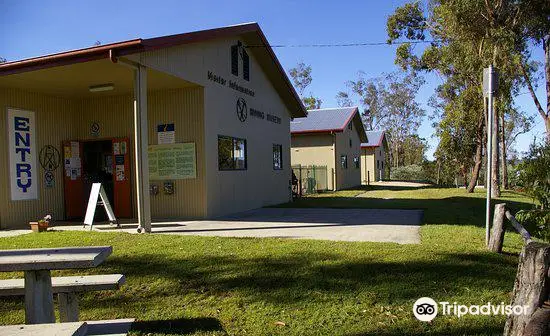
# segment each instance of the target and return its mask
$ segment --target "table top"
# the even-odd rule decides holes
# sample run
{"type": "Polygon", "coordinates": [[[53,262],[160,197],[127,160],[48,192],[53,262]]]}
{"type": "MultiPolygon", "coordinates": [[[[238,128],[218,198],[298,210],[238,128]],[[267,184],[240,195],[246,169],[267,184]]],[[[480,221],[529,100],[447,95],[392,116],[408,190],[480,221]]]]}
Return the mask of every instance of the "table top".
{"type": "Polygon", "coordinates": [[[0,336],[39,336],[44,335],[67,336],[83,336],[87,334],[87,326],[86,322],[69,322],[67,323],[37,324],[31,325],[16,325],[0,326],[0,336]]]}
{"type": "Polygon", "coordinates": [[[45,248],[37,249],[0,250],[0,272],[17,271],[52,270],[83,268],[92,268],[97,266],[103,262],[112,252],[112,246],[90,246],[88,247],[45,248]]]}

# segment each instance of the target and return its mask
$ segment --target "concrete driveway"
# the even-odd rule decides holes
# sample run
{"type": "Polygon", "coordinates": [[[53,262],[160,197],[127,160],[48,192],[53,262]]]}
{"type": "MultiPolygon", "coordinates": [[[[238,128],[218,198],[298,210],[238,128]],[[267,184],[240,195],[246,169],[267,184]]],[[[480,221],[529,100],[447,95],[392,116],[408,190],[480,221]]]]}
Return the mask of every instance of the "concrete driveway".
{"type": "Polygon", "coordinates": [[[153,232],[167,234],[235,237],[262,237],[295,238],[347,241],[391,242],[403,244],[420,244],[419,227],[422,221],[423,210],[355,209],[335,209],[317,208],[313,209],[297,208],[262,208],[219,218],[215,220],[207,220],[172,223],[158,223],[153,226],[153,232]]]}
{"type": "MultiPolygon", "coordinates": [[[[152,232],[161,234],[233,237],[263,237],[312,239],[342,241],[387,242],[393,242],[403,244],[420,244],[419,229],[423,219],[423,210],[361,209],[296,208],[262,208],[210,220],[185,221],[169,222],[155,222],[152,226],[152,232]]],[[[121,228],[106,224],[94,224],[94,231],[122,231],[130,233],[136,233],[137,223],[123,223],[121,228]]],[[[90,230],[80,224],[76,225],[55,226],[54,230],[90,230]]]]}

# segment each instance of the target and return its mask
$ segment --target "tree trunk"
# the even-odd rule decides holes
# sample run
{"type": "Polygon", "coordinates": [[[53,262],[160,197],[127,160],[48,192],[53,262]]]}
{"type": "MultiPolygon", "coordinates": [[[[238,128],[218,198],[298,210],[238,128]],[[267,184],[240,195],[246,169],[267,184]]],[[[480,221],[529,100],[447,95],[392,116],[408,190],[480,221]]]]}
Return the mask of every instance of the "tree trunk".
{"type": "Polygon", "coordinates": [[[499,112],[494,103],[493,104],[493,124],[491,125],[492,129],[492,168],[491,166],[492,175],[491,184],[492,182],[491,198],[500,198],[499,171],[499,121],[498,112],[499,112]]]}
{"type": "Polygon", "coordinates": [[[536,312],[548,298],[548,292],[550,288],[550,282],[548,277],[548,273],[550,261],[550,245],[536,242],[529,242],[523,249],[521,253],[516,277],[514,285],[513,296],[511,304],[515,305],[528,306],[527,313],[518,315],[512,314],[508,316],[505,326],[503,335],[508,336],[523,336],[525,331],[526,327],[533,318],[537,318],[536,312]]]}
{"type": "Polygon", "coordinates": [[[500,127],[501,131],[500,138],[500,142],[501,176],[501,185],[504,190],[509,189],[508,180],[507,159],[505,133],[505,129],[504,110],[500,115],[500,127]]]}
{"type": "Polygon", "coordinates": [[[544,122],[546,133],[546,140],[549,145],[550,143],[550,33],[549,35],[544,36],[542,46],[543,44],[544,58],[545,73],[546,95],[546,112],[544,109],[537,96],[528,73],[527,68],[524,61],[520,60],[519,67],[522,73],[529,91],[537,109],[544,122]]]}
{"type": "Polygon", "coordinates": [[[440,174],[441,166],[441,162],[438,158],[437,161],[437,179],[436,184],[439,185],[440,185],[440,174]]]}
{"type": "Polygon", "coordinates": [[[475,161],[470,181],[467,187],[467,192],[469,193],[473,193],[477,184],[477,183],[482,165],[482,150],[483,144],[479,143],[476,148],[475,161]]]}
{"type": "Polygon", "coordinates": [[[544,37],[543,42],[543,48],[545,56],[545,69],[546,91],[546,104],[547,102],[546,111],[545,125],[546,133],[546,139],[548,144],[550,144],[550,33],[544,37]]]}
{"type": "Polygon", "coordinates": [[[482,167],[483,155],[483,148],[485,145],[486,138],[484,124],[484,118],[482,118],[478,124],[478,140],[476,148],[475,161],[471,179],[467,188],[467,193],[473,193],[478,180],[480,171],[482,167]]]}
{"type": "Polygon", "coordinates": [[[493,219],[493,226],[490,237],[488,245],[488,249],[493,252],[500,253],[502,252],[502,248],[504,236],[504,222],[506,207],[506,203],[500,203],[495,205],[493,219]]]}

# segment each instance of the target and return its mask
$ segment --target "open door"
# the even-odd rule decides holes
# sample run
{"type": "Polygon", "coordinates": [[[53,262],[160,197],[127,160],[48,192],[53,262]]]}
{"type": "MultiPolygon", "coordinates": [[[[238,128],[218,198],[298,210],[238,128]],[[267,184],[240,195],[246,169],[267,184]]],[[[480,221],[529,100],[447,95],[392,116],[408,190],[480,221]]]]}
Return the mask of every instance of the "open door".
{"type": "MultiPolygon", "coordinates": [[[[63,141],[64,161],[64,190],[66,219],[80,219],[84,217],[91,188],[93,183],[102,183],[117,218],[132,218],[131,203],[131,184],[129,142],[129,138],[108,138],[104,139],[77,141],[63,141]]],[[[105,219],[101,210],[97,215],[99,220],[105,219]]]]}
{"type": "Polygon", "coordinates": [[[130,162],[130,145],[129,138],[123,137],[125,138],[113,138],[112,141],[114,188],[114,210],[116,218],[132,218],[131,205],[131,185],[130,162]]]}
{"type": "Polygon", "coordinates": [[[85,202],[83,202],[86,196],[84,194],[84,183],[82,175],[82,143],[78,141],[63,141],[64,179],[64,193],[65,205],[66,219],[80,218],[84,216],[84,210],[85,202]]]}

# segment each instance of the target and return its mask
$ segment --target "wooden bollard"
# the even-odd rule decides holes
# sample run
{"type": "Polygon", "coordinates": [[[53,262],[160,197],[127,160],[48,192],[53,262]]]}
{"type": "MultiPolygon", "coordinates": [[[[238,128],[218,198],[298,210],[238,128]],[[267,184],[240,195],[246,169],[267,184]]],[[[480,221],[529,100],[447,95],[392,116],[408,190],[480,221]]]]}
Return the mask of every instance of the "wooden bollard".
{"type": "Polygon", "coordinates": [[[495,208],[493,218],[493,226],[491,231],[491,235],[489,240],[488,249],[493,252],[500,253],[502,252],[502,248],[504,236],[504,221],[506,209],[506,203],[500,203],[495,205],[495,208]]]}
{"type": "Polygon", "coordinates": [[[534,333],[537,330],[544,330],[548,327],[546,318],[544,303],[548,298],[550,287],[550,282],[548,273],[550,266],[550,245],[531,241],[525,245],[521,253],[515,281],[511,305],[516,305],[527,306],[528,314],[522,315],[508,315],[503,334],[505,336],[528,336],[527,331],[531,335],[547,335],[534,333]]]}

